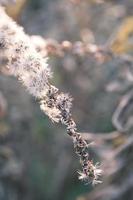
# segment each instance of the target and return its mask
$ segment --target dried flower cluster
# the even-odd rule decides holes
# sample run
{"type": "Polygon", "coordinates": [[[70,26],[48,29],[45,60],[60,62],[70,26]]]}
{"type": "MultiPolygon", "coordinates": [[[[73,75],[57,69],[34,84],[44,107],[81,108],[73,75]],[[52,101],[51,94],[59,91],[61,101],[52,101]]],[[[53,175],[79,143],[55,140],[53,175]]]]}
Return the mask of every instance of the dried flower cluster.
{"type": "Polygon", "coordinates": [[[68,135],[70,135],[73,140],[74,146],[76,152],[79,156],[82,167],[82,171],[80,174],[80,179],[82,179],[93,184],[96,184],[100,182],[98,179],[102,172],[97,165],[93,165],[93,161],[90,161],[88,150],[88,145],[86,141],[82,137],[80,133],[76,132],[76,125],[71,115],[72,98],[67,94],[61,93],[55,86],[51,85],[50,81],[51,75],[51,71],[47,63],[47,58],[42,57],[36,50],[34,46],[31,42],[31,38],[25,34],[22,27],[20,27],[6,15],[3,8],[0,8],[0,60],[4,60],[11,74],[17,77],[27,89],[29,92],[31,94],[39,101],[41,110],[54,122],[60,122],[66,126],[68,135]]]}
{"type": "Polygon", "coordinates": [[[79,41],[72,43],[69,41],[64,41],[61,43],[60,43],[53,39],[45,39],[40,36],[34,35],[32,37],[31,35],[31,40],[35,47],[37,51],[41,53],[44,56],[53,56],[62,57],[67,53],[71,54],[72,55],[76,55],[80,57],[84,57],[87,55],[95,56],[94,57],[95,59],[100,62],[103,62],[111,58],[112,58],[112,54],[111,50],[101,46],[97,46],[96,44],[87,43],[79,41]]]}

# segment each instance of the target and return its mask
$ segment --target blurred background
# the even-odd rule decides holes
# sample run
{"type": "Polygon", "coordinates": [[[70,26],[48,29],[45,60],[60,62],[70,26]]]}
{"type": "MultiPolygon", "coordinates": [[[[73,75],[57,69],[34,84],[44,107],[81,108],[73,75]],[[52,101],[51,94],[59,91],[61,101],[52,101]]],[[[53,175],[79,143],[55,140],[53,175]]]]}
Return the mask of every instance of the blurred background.
{"type": "MultiPolygon", "coordinates": [[[[133,200],[133,138],[132,134],[133,126],[133,61],[132,57],[133,53],[133,0],[17,0],[16,4],[9,2],[6,7],[6,12],[18,23],[24,27],[26,33],[30,35],[38,35],[44,39],[44,46],[38,46],[38,50],[45,56],[49,56],[49,63],[53,72],[53,82],[57,87],[73,96],[73,116],[78,125],[78,129],[86,140],[94,143],[90,148],[90,156],[101,163],[104,172],[103,183],[95,187],[89,186],[78,180],[77,171],[80,167],[79,161],[73,149],[73,145],[71,140],[67,135],[64,127],[53,123],[40,111],[39,106],[33,97],[32,98],[15,78],[8,76],[3,69],[0,73],[0,200],[110,200],[133,200]]],[[[36,36],[32,39],[36,44],[36,36]]]]}

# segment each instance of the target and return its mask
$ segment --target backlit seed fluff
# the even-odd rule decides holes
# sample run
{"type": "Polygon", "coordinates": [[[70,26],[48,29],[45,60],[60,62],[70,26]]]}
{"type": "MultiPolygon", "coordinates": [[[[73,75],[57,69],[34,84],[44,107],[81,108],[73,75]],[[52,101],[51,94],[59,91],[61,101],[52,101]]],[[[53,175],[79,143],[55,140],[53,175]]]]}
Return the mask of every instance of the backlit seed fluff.
{"type": "Polygon", "coordinates": [[[58,109],[55,107],[50,108],[44,104],[41,104],[40,107],[43,112],[45,112],[52,121],[58,123],[59,122],[61,117],[61,113],[60,113],[59,109],[58,109]]]}
{"type": "Polygon", "coordinates": [[[1,19],[0,26],[1,33],[0,34],[0,48],[2,52],[0,52],[0,54],[4,53],[4,51],[6,51],[5,55],[6,55],[8,62],[7,61],[8,70],[9,68],[11,74],[19,78],[19,79],[27,89],[32,95],[39,98],[47,92],[48,85],[48,79],[51,78],[51,73],[50,68],[49,68],[47,63],[47,59],[40,56],[40,55],[35,49],[31,42],[30,38],[24,33],[23,28],[20,27],[7,16],[2,8],[0,8],[0,15],[1,19]]]}
{"type": "Polygon", "coordinates": [[[50,81],[52,74],[47,62],[47,58],[38,53],[30,37],[24,33],[23,28],[17,25],[11,18],[7,16],[3,8],[0,6],[0,65],[4,64],[9,70],[11,75],[15,76],[24,86],[30,94],[31,94],[39,101],[41,110],[54,122],[58,123],[60,122],[66,126],[67,133],[72,138],[74,145],[75,151],[79,157],[83,172],[80,173],[80,179],[93,183],[93,184],[100,183],[99,179],[98,179],[102,172],[99,168],[98,165],[94,165],[89,159],[90,159],[88,151],[88,146],[86,142],[82,137],[80,133],[77,132],[76,124],[73,119],[71,114],[72,98],[68,94],[64,94],[59,91],[55,86],[51,85],[50,81]],[[3,62],[4,59],[7,62],[3,62]]]}
{"type": "Polygon", "coordinates": [[[56,102],[59,107],[63,110],[67,110],[65,111],[70,112],[70,110],[72,106],[72,98],[67,94],[62,93],[57,97],[57,101],[56,102]]]}

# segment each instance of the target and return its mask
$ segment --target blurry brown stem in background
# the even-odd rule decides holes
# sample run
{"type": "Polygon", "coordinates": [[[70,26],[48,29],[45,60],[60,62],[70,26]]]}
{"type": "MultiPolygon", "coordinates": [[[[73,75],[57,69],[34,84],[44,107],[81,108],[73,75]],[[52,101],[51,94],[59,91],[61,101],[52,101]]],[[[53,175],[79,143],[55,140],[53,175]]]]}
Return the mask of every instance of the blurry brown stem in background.
{"type": "Polygon", "coordinates": [[[107,60],[112,58],[112,52],[108,49],[101,46],[97,46],[96,44],[87,43],[80,41],[79,41],[72,43],[69,41],[63,41],[60,43],[57,41],[53,39],[46,39],[39,36],[34,36],[36,35],[32,36],[31,37],[32,43],[34,44],[37,51],[39,52],[44,56],[52,56],[61,57],[61,58],[65,56],[65,54],[78,55],[76,56],[83,57],[89,55],[93,55],[96,60],[100,62],[103,62],[107,60]]]}
{"type": "Polygon", "coordinates": [[[109,46],[106,46],[106,44],[102,46],[99,46],[93,43],[86,43],[81,41],[77,41],[72,43],[71,41],[63,41],[60,43],[54,39],[46,39],[42,37],[37,35],[34,35],[30,37],[32,42],[34,45],[37,51],[43,56],[53,56],[61,58],[68,54],[73,55],[81,57],[89,56],[93,56],[97,62],[102,63],[103,63],[110,60],[115,58],[119,58],[122,62],[128,65],[132,64],[133,62],[133,60],[132,56],[125,54],[119,55],[112,51],[109,46]]]}

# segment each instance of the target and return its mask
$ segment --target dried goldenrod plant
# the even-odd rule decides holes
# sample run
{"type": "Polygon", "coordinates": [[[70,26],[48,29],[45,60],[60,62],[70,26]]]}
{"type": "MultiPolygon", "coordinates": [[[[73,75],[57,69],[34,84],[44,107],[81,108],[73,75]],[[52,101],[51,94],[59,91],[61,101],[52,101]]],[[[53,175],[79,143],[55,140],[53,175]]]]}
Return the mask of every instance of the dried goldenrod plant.
{"type": "Polygon", "coordinates": [[[82,168],[82,172],[79,172],[79,179],[84,180],[87,182],[94,184],[100,183],[99,177],[102,172],[98,164],[94,164],[89,155],[88,150],[88,145],[86,141],[82,138],[81,134],[77,132],[76,124],[73,119],[71,112],[72,102],[72,98],[67,94],[61,92],[54,86],[51,83],[52,74],[49,66],[47,62],[47,58],[45,58],[39,53],[37,51],[30,37],[24,32],[23,28],[19,26],[9,17],[7,15],[2,7],[0,7],[0,61],[5,64],[9,71],[11,75],[15,76],[23,85],[28,91],[32,95],[39,101],[41,110],[54,122],[59,123],[59,122],[66,126],[67,131],[68,135],[72,138],[74,145],[75,151],[79,157],[82,168]]]}

